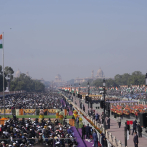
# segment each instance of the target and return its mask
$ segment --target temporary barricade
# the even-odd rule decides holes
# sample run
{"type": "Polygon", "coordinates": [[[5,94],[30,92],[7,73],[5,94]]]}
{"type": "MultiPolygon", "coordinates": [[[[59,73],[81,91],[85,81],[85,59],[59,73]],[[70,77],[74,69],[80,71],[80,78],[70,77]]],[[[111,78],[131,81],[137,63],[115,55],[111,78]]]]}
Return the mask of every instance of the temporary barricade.
{"type": "MultiPolygon", "coordinates": [[[[39,115],[41,109],[5,109],[5,114],[10,115],[14,115],[15,113],[16,116],[23,115],[39,115]]],[[[56,114],[56,111],[59,109],[43,109],[44,111],[44,115],[49,115],[56,114]]],[[[0,109],[0,114],[3,115],[4,113],[4,109],[0,109]]],[[[64,115],[67,115],[67,110],[65,109],[63,109],[64,115]]]]}

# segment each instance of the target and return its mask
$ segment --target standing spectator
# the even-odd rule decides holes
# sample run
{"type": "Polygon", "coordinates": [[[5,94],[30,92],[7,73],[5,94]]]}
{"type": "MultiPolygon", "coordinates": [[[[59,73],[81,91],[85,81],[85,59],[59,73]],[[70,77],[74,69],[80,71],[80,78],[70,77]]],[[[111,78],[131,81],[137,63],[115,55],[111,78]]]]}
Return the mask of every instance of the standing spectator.
{"type": "Polygon", "coordinates": [[[105,137],[103,133],[100,135],[102,135],[101,140],[102,147],[104,147],[104,139],[105,137]]]}
{"type": "Polygon", "coordinates": [[[101,118],[101,122],[103,125],[104,121],[104,116],[102,112],[101,118]]]}
{"type": "Polygon", "coordinates": [[[107,120],[108,128],[109,130],[110,128],[110,118],[109,116],[107,120]]]}
{"type": "Polygon", "coordinates": [[[104,137],[104,147],[108,147],[106,137],[104,137]]]}
{"type": "Polygon", "coordinates": [[[121,117],[119,116],[117,120],[119,128],[121,127],[121,117]]]}
{"type": "Polygon", "coordinates": [[[139,122],[137,127],[138,129],[138,136],[141,137],[142,137],[142,126],[141,128],[140,124],[139,122]]]}
{"type": "Polygon", "coordinates": [[[89,124],[87,125],[85,131],[86,129],[86,139],[89,139],[90,135],[89,137],[90,133],[90,129],[89,124]]]}
{"type": "Polygon", "coordinates": [[[85,126],[83,124],[82,129],[82,139],[85,139],[85,126]]]}
{"type": "Polygon", "coordinates": [[[79,127],[79,117],[77,116],[76,121],[76,125],[78,129],[79,127]]]}
{"type": "Polygon", "coordinates": [[[133,127],[132,136],[134,132],[136,132],[137,123],[136,119],[133,123],[133,127]]]}
{"type": "Polygon", "coordinates": [[[92,136],[93,136],[94,142],[94,147],[98,147],[98,137],[95,129],[94,132],[92,136]]]}
{"type": "Polygon", "coordinates": [[[96,121],[100,120],[99,119],[99,114],[97,113],[95,117],[96,121]]]}
{"type": "Polygon", "coordinates": [[[75,120],[74,114],[72,117],[73,120],[75,120]]]}
{"type": "Polygon", "coordinates": [[[130,134],[130,124],[127,124],[127,119],[126,122],[125,121],[127,131],[129,131],[129,136],[130,134]]]}
{"type": "Polygon", "coordinates": [[[138,119],[138,113],[139,112],[135,111],[135,118],[138,119]]]}
{"type": "Polygon", "coordinates": [[[95,119],[95,114],[93,112],[93,119],[95,119]]]}
{"type": "Polygon", "coordinates": [[[134,145],[134,147],[138,147],[138,136],[136,131],[135,134],[135,135],[133,139],[134,145]]]}

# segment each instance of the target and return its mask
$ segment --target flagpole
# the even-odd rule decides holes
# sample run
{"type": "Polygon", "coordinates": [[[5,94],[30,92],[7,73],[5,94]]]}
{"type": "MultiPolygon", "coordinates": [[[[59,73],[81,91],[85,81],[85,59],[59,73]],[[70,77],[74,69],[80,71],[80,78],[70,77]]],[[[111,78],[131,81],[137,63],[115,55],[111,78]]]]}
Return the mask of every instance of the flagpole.
{"type": "Polygon", "coordinates": [[[5,117],[5,96],[4,89],[5,91],[4,85],[5,87],[4,82],[4,33],[3,31],[2,39],[3,53],[3,98],[4,112],[4,119],[5,117]]]}

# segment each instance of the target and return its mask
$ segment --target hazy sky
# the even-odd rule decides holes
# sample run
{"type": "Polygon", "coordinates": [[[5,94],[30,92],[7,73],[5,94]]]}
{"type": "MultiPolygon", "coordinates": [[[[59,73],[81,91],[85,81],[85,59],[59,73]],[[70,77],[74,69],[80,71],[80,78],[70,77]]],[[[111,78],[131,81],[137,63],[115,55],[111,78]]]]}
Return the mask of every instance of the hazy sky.
{"type": "MultiPolygon", "coordinates": [[[[43,78],[46,80],[54,80],[54,78],[57,74],[61,75],[63,80],[69,80],[78,77],[90,77],[93,69],[96,76],[97,70],[101,67],[106,77],[113,77],[117,74],[129,73],[138,70],[144,73],[147,71],[147,4],[147,0],[22,0],[0,0],[0,33],[4,31],[5,33],[5,66],[11,66],[14,70],[16,72],[18,68],[23,72],[29,71],[30,76],[38,79],[43,78]]],[[[0,64],[2,64],[2,57],[0,54],[0,64]]]]}

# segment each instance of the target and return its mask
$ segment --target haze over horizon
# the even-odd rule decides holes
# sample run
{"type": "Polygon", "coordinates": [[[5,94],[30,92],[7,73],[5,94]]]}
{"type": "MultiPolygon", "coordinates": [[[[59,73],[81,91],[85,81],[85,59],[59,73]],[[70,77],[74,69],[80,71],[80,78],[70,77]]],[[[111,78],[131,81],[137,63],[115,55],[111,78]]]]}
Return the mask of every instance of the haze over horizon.
{"type": "MultiPolygon", "coordinates": [[[[4,33],[5,66],[11,66],[15,72],[19,69],[24,73],[28,71],[31,77],[35,79],[39,79],[43,78],[47,81],[52,81],[58,73],[61,75],[63,80],[69,80],[77,77],[82,78],[91,76],[91,71],[94,70],[95,76],[97,71],[100,67],[104,71],[105,77],[114,77],[116,74],[131,73],[135,71],[141,71],[144,75],[147,70],[146,61],[147,49],[147,18],[146,20],[147,12],[147,1],[145,0],[140,1],[136,0],[131,1],[125,0],[121,1],[115,0],[111,1],[107,0],[103,1],[99,1],[95,0],[91,1],[83,0],[79,1],[77,0],[71,1],[67,0],[57,1],[42,1],[38,0],[32,1],[27,0],[23,1],[18,0],[14,1],[7,0],[7,1],[0,0],[0,11],[1,15],[0,26],[0,35],[3,31],[4,33]]],[[[0,50],[0,65],[2,65],[2,50],[0,50]]]]}

